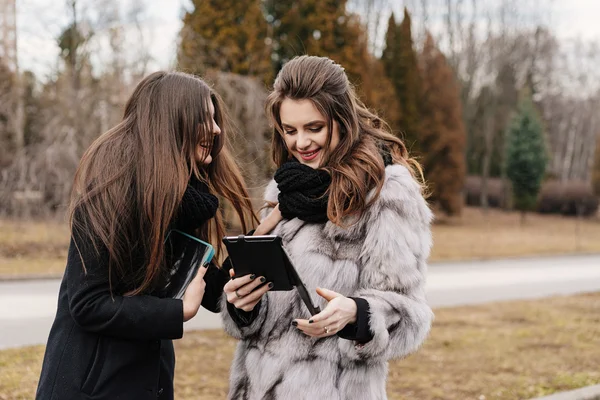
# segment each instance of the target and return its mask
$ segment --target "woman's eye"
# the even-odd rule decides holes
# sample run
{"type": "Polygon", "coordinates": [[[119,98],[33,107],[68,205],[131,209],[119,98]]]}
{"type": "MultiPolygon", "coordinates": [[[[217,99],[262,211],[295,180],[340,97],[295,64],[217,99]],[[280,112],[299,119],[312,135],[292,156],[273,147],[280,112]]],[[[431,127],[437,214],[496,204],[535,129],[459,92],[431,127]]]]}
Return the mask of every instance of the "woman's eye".
{"type": "Polygon", "coordinates": [[[291,135],[295,133],[295,130],[285,130],[285,133],[289,135],[291,135]]]}
{"type": "Polygon", "coordinates": [[[318,127],[310,128],[309,130],[314,133],[317,133],[321,131],[323,127],[321,126],[322,127],[318,127]]]}

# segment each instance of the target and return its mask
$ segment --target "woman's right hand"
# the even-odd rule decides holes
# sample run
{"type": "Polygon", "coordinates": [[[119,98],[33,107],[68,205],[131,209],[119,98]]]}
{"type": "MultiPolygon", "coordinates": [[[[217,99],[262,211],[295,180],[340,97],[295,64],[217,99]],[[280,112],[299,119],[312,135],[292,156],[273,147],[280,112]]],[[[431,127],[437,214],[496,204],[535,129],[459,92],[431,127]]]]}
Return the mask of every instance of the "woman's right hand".
{"type": "Polygon", "coordinates": [[[270,290],[274,286],[271,282],[256,290],[253,290],[267,281],[264,277],[257,277],[254,275],[247,275],[233,279],[234,275],[234,270],[231,268],[229,272],[232,279],[224,286],[224,291],[227,297],[227,301],[238,309],[248,312],[252,311],[262,298],[263,295],[270,290]]]}

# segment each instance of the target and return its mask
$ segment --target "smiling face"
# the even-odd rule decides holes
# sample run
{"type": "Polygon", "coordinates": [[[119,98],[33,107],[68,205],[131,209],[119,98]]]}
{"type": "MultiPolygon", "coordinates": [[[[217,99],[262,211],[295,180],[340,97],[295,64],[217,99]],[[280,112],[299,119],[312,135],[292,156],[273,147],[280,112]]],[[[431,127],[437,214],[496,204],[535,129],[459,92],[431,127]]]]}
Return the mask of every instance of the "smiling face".
{"type": "Polygon", "coordinates": [[[325,151],[330,153],[338,144],[340,139],[338,122],[334,121],[332,125],[331,144],[327,144],[329,136],[327,122],[327,118],[322,114],[319,111],[311,101],[307,99],[297,100],[287,98],[282,101],[279,112],[281,123],[283,130],[283,138],[289,153],[301,163],[309,166],[315,169],[323,166],[324,155],[325,151]]]}
{"type": "MultiPolygon", "coordinates": [[[[215,120],[215,109],[212,100],[209,104],[209,110],[211,121],[209,125],[210,133],[207,138],[200,138],[196,152],[196,160],[199,164],[206,165],[210,164],[214,160],[210,154],[213,147],[214,139],[216,136],[221,134],[221,130],[216,121],[215,120]]],[[[202,135],[201,128],[199,134],[202,135]]]]}

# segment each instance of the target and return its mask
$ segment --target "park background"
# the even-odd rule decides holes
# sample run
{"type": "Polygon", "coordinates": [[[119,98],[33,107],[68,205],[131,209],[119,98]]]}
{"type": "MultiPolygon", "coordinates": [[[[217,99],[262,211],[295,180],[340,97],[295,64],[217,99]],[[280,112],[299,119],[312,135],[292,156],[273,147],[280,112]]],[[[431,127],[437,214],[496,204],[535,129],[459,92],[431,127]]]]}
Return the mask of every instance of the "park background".
{"type": "MultiPolygon", "coordinates": [[[[140,79],[157,69],[178,70],[197,74],[208,80],[229,106],[233,123],[231,139],[256,205],[273,170],[268,151],[271,132],[264,114],[264,100],[281,65],[298,54],[326,55],[342,65],[365,103],[385,119],[423,165],[436,217],[431,262],[440,262],[562,255],[600,254],[600,69],[600,30],[593,21],[600,11],[597,3],[583,0],[211,0],[182,1],[0,0],[0,279],[4,281],[59,278],[63,273],[69,237],[64,214],[77,162],[92,141],[119,121],[126,98],[140,79]]],[[[572,296],[435,309],[437,317],[430,339],[418,354],[391,364],[388,394],[392,399],[523,399],[600,383],[600,330],[599,326],[600,292],[572,296]]],[[[229,365],[235,342],[219,331],[205,330],[187,334],[178,344],[177,398],[225,398],[229,365]],[[196,360],[213,359],[212,369],[196,360]]],[[[9,348],[0,351],[0,400],[33,397],[44,346],[9,348]]]]}

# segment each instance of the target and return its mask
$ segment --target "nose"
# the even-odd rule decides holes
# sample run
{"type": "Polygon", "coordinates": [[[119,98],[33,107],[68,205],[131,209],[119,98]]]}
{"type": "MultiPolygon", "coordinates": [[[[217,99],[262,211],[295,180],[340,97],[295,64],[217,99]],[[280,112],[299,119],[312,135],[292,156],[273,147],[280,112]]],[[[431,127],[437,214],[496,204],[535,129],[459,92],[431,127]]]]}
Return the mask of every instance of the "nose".
{"type": "Polygon", "coordinates": [[[297,139],[296,146],[298,150],[305,150],[309,148],[311,144],[311,140],[308,133],[303,130],[299,130],[297,133],[297,139]]]}
{"type": "Polygon", "coordinates": [[[213,120],[213,125],[212,134],[216,136],[221,134],[222,133],[220,128],[217,123],[213,120]]]}

